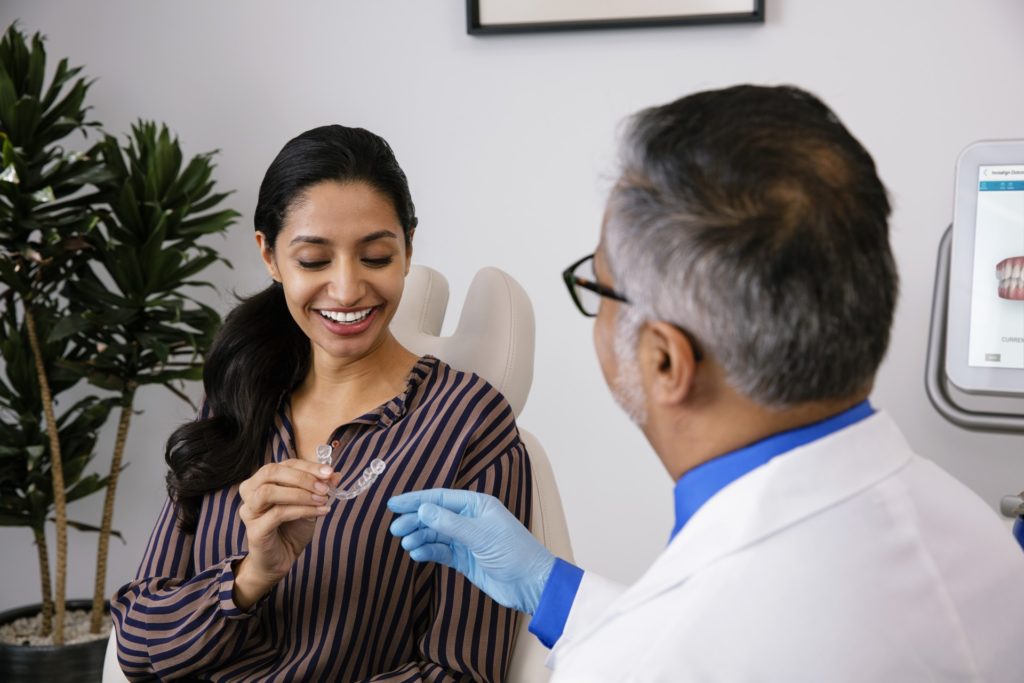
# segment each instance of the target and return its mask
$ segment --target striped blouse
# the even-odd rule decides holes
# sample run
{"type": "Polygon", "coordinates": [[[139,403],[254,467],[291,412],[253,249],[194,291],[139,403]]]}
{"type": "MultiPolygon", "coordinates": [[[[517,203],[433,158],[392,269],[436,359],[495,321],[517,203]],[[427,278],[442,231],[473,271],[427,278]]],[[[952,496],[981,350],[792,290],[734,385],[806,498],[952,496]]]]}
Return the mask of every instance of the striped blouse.
{"type": "MultiPolygon", "coordinates": [[[[388,467],[368,490],[352,500],[333,502],[331,511],[318,522],[314,538],[288,574],[269,594],[245,613],[233,604],[233,564],[246,554],[245,529],[237,513],[241,503],[237,485],[204,496],[195,535],[182,533],[176,523],[176,505],[168,500],[152,534],[135,579],[117,591],[111,602],[121,667],[131,680],[197,678],[219,681],[500,681],[505,677],[516,632],[516,615],[481,593],[456,572],[440,565],[413,563],[387,529],[394,516],[386,508],[387,499],[402,492],[437,487],[456,487],[493,494],[526,524],[531,506],[531,470],[512,412],[504,397],[479,376],[458,371],[427,355],[413,367],[404,392],[373,411],[337,428],[331,438],[342,486],[349,489],[374,457],[384,459],[388,467]]],[[[295,457],[288,400],[284,400],[269,437],[266,462],[295,457]]]]}

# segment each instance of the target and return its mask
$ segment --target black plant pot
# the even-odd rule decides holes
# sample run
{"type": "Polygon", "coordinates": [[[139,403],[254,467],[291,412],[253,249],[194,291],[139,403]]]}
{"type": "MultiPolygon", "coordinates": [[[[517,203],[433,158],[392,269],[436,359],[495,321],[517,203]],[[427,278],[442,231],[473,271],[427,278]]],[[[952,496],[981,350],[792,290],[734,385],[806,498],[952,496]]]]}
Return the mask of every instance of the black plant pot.
{"type": "MultiPolygon", "coordinates": [[[[84,643],[59,646],[22,646],[0,642],[0,681],[7,683],[99,683],[102,679],[103,666],[108,639],[104,638],[84,643]]],[[[33,616],[40,611],[42,605],[37,604],[0,612],[0,625],[20,618],[33,616]]],[[[68,609],[90,610],[92,605],[91,600],[73,600],[66,603],[68,609]]]]}

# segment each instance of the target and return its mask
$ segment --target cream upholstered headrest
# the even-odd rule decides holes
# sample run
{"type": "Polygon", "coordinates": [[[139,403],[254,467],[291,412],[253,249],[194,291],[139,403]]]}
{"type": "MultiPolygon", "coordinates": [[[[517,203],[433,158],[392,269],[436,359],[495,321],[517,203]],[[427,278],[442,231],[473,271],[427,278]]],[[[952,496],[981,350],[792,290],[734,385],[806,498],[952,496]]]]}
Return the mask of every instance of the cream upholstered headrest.
{"type": "Polygon", "coordinates": [[[391,324],[391,330],[400,343],[413,352],[421,355],[432,354],[458,370],[475,372],[489,382],[505,396],[517,417],[522,411],[532,383],[533,373],[535,330],[532,305],[525,291],[512,277],[497,268],[489,267],[480,270],[471,282],[455,332],[449,337],[439,336],[446,313],[449,290],[447,280],[437,271],[425,266],[413,265],[407,278],[403,298],[391,324]]]}

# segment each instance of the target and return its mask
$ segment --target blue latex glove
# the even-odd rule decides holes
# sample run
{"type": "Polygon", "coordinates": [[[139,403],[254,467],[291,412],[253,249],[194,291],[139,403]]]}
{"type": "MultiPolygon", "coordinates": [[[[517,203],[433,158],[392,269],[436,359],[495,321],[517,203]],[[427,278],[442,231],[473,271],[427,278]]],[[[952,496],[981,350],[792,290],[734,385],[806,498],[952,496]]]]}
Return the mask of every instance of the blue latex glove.
{"type": "Polygon", "coordinates": [[[501,605],[531,614],[535,611],[555,561],[554,557],[494,496],[462,490],[433,489],[403,494],[389,499],[388,508],[401,515],[390,525],[390,533],[402,539],[401,544],[416,562],[434,561],[448,566],[463,574],[477,587],[501,605]]]}

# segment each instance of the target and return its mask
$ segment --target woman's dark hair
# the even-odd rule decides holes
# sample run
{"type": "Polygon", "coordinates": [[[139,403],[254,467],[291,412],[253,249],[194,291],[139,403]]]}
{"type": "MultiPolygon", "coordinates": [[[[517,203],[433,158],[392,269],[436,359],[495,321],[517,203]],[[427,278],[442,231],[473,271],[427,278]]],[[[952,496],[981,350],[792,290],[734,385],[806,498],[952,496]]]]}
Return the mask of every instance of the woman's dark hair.
{"type": "MultiPolygon", "coordinates": [[[[252,475],[264,462],[269,433],[282,398],[304,379],[310,365],[310,342],[290,315],[281,285],[276,282],[266,289],[244,300],[228,315],[204,364],[205,407],[198,418],[175,429],[168,440],[164,456],[170,468],[167,478],[168,493],[179,506],[180,529],[194,534],[203,495],[240,482],[252,475]]],[[[290,140],[273,160],[261,184],[254,219],[255,229],[264,233],[272,250],[289,211],[310,187],[323,182],[364,182],[391,200],[409,245],[417,221],[407,179],[386,140],[364,129],[332,125],[312,129],[290,140]]]]}

